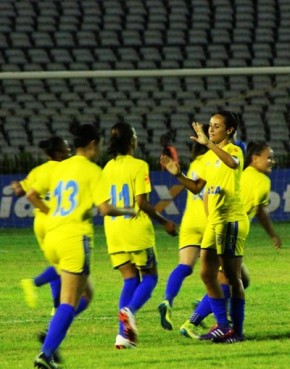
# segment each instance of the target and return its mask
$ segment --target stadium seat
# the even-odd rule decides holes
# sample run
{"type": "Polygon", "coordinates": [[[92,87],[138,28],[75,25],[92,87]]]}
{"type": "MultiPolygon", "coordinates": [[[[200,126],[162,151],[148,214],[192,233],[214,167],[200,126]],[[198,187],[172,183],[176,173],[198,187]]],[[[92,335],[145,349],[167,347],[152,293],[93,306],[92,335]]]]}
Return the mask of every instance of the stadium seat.
{"type": "MultiPolygon", "coordinates": [[[[276,4],[270,0],[257,1],[243,0],[234,3],[229,0],[221,0],[215,3],[209,2],[179,0],[164,2],[153,0],[138,2],[131,0],[126,1],[126,6],[118,0],[108,0],[104,2],[89,0],[80,3],[75,0],[44,2],[24,1],[0,3],[0,71],[20,71],[137,70],[144,70],[262,66],[288,66],[290,57],[289,44],[289,24],[290,10],[289,1],[281,0],[276,4]]],[[[269,120],[280,120],[273,113],[280,112],[280,119],[289,113],[287,76],[266,76],[258,74],[254,76],[191,76],[136,78],[83,78],[34,80],[5,80],[1,81],[3,91],[0,103],[0,118],[6,119],[11,114],[23,119],[29,128],[29,116],[40,115],[51,129],[51,118],[59,114],[71,119],[75,117],[83,121],[91,116],[99,120],[106,113],[122,119],[129,115],[138,116],[145,124],[147,114],[180,114],[207,120],[211,110],[223,105],[245,115],[245,124],[253,120],[265,130],[269,120]]],[[[139,124],[140,135],[149,139],[148,132],[139,124]]],[[[257,134],[250,122],[247,134],[251,136],[257,134]]],[[[152,144],[157,140],[152,126],[150,139],[152,144]]],[[[280,132],[286,128],[282,122],[280,132]]],[[[269,131],[263,133],[268,139],[269,131]]]]}
{"type": "Polygon", "coordinates": [[[128,47],[124,47],[124,48],[118,50],[118,55],[121,61],[126,62],[137,62],[141,59],[140,58],[136,50],[132,47],[126,48],[128,47]]]}

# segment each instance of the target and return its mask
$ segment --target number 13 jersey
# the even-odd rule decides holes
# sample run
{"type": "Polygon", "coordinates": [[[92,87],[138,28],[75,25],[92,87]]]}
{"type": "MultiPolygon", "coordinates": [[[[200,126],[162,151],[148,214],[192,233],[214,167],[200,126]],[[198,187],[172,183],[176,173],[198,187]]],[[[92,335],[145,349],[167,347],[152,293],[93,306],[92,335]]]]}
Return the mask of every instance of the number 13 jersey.
{"type": "Polygon", "coordinates": [[[76,155],[61,162],[55,166],[54,170],[48,173],[32,186],[39,193],[44,193],[48,190],[50,194],[49,211],[47,222],[47,232],[51,231],[60,230],[66,232],[70,235],[82,234],[89,235],[93,235],[92,214],[92,207],[100,204],[110,199],[110,194],[103,188],[101,179],[102,173],[101,168],[83,156],[76,155]]]}

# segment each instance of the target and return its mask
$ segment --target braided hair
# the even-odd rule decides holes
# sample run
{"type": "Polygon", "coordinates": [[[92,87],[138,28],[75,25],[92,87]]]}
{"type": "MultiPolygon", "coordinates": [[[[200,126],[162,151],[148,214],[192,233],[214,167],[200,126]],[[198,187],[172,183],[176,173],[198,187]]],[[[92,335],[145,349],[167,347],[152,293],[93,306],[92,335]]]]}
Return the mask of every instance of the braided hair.
{"type": "Polygon", "coordinates": [[[111,132],[107,151],[109,155],[113,158],[116,158],[117,155],[126,155],[129,151],[132,144],[132,139],[134,135],[135,132],[133,127],[129,124],[125,123],[117,123],[111,128],[111,132]]]}

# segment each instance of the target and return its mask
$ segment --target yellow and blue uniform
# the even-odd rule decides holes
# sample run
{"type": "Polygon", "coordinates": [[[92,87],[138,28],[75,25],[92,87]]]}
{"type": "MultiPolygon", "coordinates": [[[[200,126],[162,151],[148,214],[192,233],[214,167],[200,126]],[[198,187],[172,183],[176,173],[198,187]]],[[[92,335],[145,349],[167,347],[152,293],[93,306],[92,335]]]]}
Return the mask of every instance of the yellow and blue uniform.
{"type": "MultiPolygon", "coordinates": [[[[185,209],[181,222],[179,233],[179,249],[183,248],[190,245],[200,245],[205,230],[206,224],[206,216],[203,199],[204,189],[198,194],[193,194],[191,191],[187,190],[187,197],[185,209]]],[[[190,165],[186,176],[194,180],[198,179],[198,174],[200,169],[203,164],[203,155],[199,155],[190,165]]]]}
{"type": "MultiPolygon", "coordinates": [[[[183,258],[170,274],[166,286],[164,301],[158,306],[161,316],[161,324],[163,328],[171,330],[172,328],[172,324],[170,316],[166,313],[168,309],[170,310],[173,305],[173,301],[180,291],[184,279],[192,273],[199,251],[206,225],[206,215],[203,194],[204,196],[204,189],[198,194],[193,194],[191,191],[187,190],[187,196],[185,209],[183,214],[179,231],[179,251],[192,247],[197,248],[190,251],[191,255],[191,260],[188,260],[189,263],[185,263],[183,258]]],[[[198,155],[191,163],[187,172],[187,177],[193,180],[197,180],[199,177],[199,172],[203,164],[203,159],[204,155],[198,155]]]]}
{"type": "Polygon", "coordinates": [[[260,205],[268,206],[271,184],[270,178],[265,175],[265,174],[260,172],[252,166],[248,166],[242,173],[241,182],[241,193],[246,212],[248,215],[250,221],[253,219],[256,213],[256,208],[260,205]]]}
{"type": "Polygon", "coordinates": [[[142,266],[150,260],[144,260],[152,257],[156,254],[155,247],[155,236],[152,221],[146,213],[140,210],[136,201],[136,196],[143,194],[149,194],[151,191],[151,185],[149,175],[149,168],[147,163],[130,155],[118,155],[116,158],[109,161],[103,170],[103,180],[106,186],[110,188],[112,205],[119,207],[134,207],[138,215],[133,218],[129,216],[111,217],[105,217],[104,222],[108,251],[111,257],[113,266],[116,267],[128,261],[128,252],[135,257],[134,263],[138,266],[142,266]],[[147,250],[146,254],[143,250],[147,250]]]}
{"type": "Polygon", "coordinates": [[[241,196],[240,184],[243,167],[243,154],[240,148],[229,142],[223,149],[232,156],[238,158],[238,168],[233,169],[224,164],[220,158],[211,150],[204,155],[203,167],[199,174],[201,178],[206,181],[206,188],[208,195],[208,222],[202,242],[201,248],[216,248],[219,255],[238,256],[242,256],[244,252],[244,242],[249,231],[249,221],[245,211],[241,196]]]}
{"type": "Polygon", "coordinates": [[[38,193],[44,193],[49,191],[50,195],[49,212],[47,216],[46,230],[46,234],[44,242],[44,251],[47,259],[61,270],[73,273],[84,273],[89,274],[90,255],[93,239],[92,207],[109,200],[109,193],[103,190],[101,178],[102,171],[100,167],[93,163],[83,156],[77,155],[58,164],[53,172],[40,179],[33,187],[38,193]]]}
{"type": "MultiPolygon", "coordinates": [[[[29,173],[26,178],[20,181],[20,184],[24,191],[27,193],[30,188],[38,181],[38,179],[46,176],[53,172],[56,166],[60,162],[52,160],[50,160],[32,169],[29,173]]],[[[46,214],[42,213],[39,209],[35,208],[34,211],[34,220],[33,227],[36,238],[42,250],[43,247],[43,242],[45,234],[46,214]]],[[[45,203],[49,206],[48,204],[49,200],[49,193],[44,193],[41,197],[45,203]]]]}

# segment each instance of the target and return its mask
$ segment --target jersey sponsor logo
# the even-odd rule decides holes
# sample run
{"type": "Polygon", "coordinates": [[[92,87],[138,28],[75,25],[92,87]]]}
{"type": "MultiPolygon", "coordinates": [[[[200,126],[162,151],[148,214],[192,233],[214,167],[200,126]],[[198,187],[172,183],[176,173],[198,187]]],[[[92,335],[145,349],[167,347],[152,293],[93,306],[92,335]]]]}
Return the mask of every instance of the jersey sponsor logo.
{"type": "Polygon", "coordinates": [[[220,194],[222,190],[220,186],[209,186],[207,190],[208,194],[220,194]]]}
{"type": "Polygon", "coordinates": [[[233,147],[230,151],[229,149],[229,153],[232,154],[237,154],[239,151],[239,149],[235,147],[233,147]]]}
{"type": "Polygon", "coordinates": [[[146,184],[150,184],[150,180],[149,175],[145,175],[145,176],[144,180],[146,184]]]}

